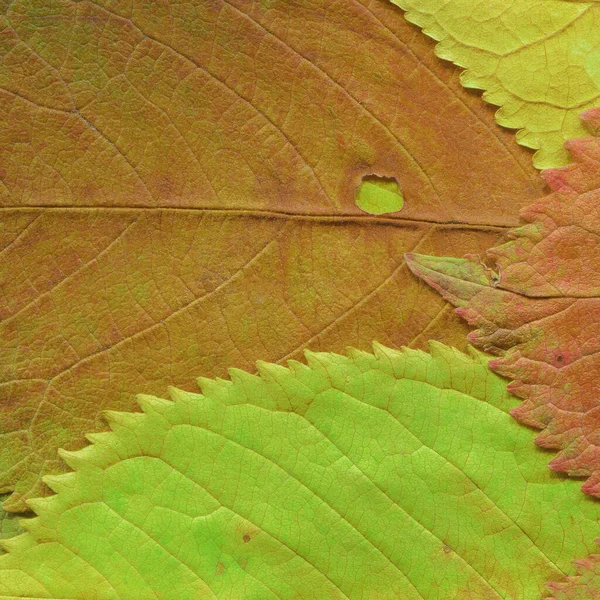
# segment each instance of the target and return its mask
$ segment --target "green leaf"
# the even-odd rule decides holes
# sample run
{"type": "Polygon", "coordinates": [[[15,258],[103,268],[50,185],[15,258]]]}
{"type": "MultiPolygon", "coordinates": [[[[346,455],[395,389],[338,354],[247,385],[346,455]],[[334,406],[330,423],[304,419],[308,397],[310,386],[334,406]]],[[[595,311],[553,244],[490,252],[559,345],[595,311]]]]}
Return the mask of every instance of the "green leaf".
{"type": "Polygon", "coordinates": [[[404,198],[396,180],[392,178],[383,178],[375,176],[364,177],[356,192],[356,205],[362,210],[373,215],[377,215],[393,213],[402,210],[404,203],[404,198]]]}
{"type": "Polygon", "coordinates": [[[460,78],[465,87],[485,90],[484,100],[501,107],[496,114],[498,122],[505,127],[519,129],[517,140],[522,145],[539,150],[534,157],[534,165],[541,169],[569,163],[569,156],[563,145],[565,140],[581,137],[587,133],[578,119],[580,112],[600,105],[600,50],[597,33],[600,27],[600,4],[554,0],[487,0],[481,3],[470,0],[391,0],[406,11],[408,20],[423,28],[424,33],[440,42],[436,48],[437,55],[467,69],[460,78]]]}
{"type": "MultiPolygon", "coordinates": [[[[23,531],[19,524],[18,514],[4,512],[0,507],[0,540],[13,537],[23,532],[23,531]]],[[[0,495],[0,506],[8,497],[8,495],[0,495]]],[[[4,552],[0,547],[0,555],[4,552]]]]}
{"type": "Polygon", "coordinates": [[[259,362],[260,377],[231,369],[231,381],[201,379],[204,396],[172,389],[172,402],[148,396],[138,398],[145,413],[107,412],[113,432],[88,436],[94,445],[61,455],[76,472],[44,479],[58,495],[29,502],[40,517],[22,522],[29,532],[5,543],[10,553],[0,558],[0,598],[143,599],[243,598],[249,600],[308,598],[329,599],[530,599],[540,597],[546,580],[573,573],[569,560],[592,550],[592,540],[599,535],[600,505],[578,492],[578,484],[547,470],[545,453],[531,445],[530,432],[513,421],[507,413],[517,402],[506,390],[505,382],[487,368],[487,357],[472,350],[470,357],[433,342],[430,355],[414,350],[395,351],[375,344],[375,355],[351,350],[349,358],[327,353],[307,353],[308,366],[291,360],[288,368],[259,362]]]}

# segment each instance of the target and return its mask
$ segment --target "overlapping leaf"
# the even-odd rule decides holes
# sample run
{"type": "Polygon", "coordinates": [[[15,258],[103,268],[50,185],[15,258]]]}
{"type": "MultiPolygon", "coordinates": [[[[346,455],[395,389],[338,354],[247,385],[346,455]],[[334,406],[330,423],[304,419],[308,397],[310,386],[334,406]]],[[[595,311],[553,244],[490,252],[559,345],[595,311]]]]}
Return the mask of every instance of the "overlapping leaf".
{"type": "Polygon", "coordinates": [[[487,249],[541,189],[527,151],[513,146],[510,133],[496,129],[491,112],[457,83],[454,69],[435,59],[430,42],[404,20],[399,10],[383,0],[373,3],[202,1],[175,3],[15,0],[5,6],[0,67],[0,166],[2,213],[0,267],[0,378],[0,491],[17,491],[5,505],[9,510],[25,509],[24,498],[43,493],[38,476],[62,469],[55,449],[81,447],[84,433],[104,427],[98,415],[103,408],[132,409],[134,392],[158,393],[169,383],[189,384],[192,374],[222,375],[229,366],[251,369],[258,357],[274,362],[298,355],[305,346],[342,351],[348,344],[363,347],[375,338],[392,345],[423,345],[430,336],[462,347],[466,328],[445,309],[442,300],[412,279],[401,258],[406,251],[459,254],[487,249]],[[396,178],[404,201],[402,211],[381,219],[363,212],[355,203],[355,187],[369,174],[396,178]]]}
{"type": "MultiPolygon", "coordinates": [[[[517,154],[509,137],[495,130],[490,116],[456,87],[451,70],[441,68],[412,28],[403,25],[400,11],[381,2],[330,3],[286,0],[273,3],[248,0],[149,3],[141,0],[127,1],[16,0],[8,3],[0,22],[3,29],[0,102],[4,116],[1,129],[2,199],[3,206],[164,206],[287,210],[329,214],[342,209],[359,214],[352,197],[363,175],[376,174],[399,178],[406,199],[429,205],[429,218],[463,220],[467,207],[490,222],[504,219],[495,202],[515,194],[530,195],[535,184],[526,166],[527,153],[517,154]],[[493,183],[503,177],[510,191],[493,183]]],[[[407,202],[406,215],[418,213],[418,207],[407,202]]]]}
{"type": "MultiPolygon", "coordinates": [[[[23,532],[19,524],[19,520],[15,514],[8,513],[4,511],[0,511],[0,539],[11,538],[23,532]]],[[[6,497],[0,496],[0,503],[8,498],[6,497]]],[[[0,555],[4,550],[0,549],[0,555]]]]}
{"type": "MultiPolygon", "coordinates": [[[[561,450],[549,465],[554,469],[578,476],[589,477],[582,487],[585,492],[600,498],[600,398],[597,374],[600,370],[600,218],[597,206],[600,196],[600,138],[592,137],[571,142],[568,146],[577,164],[546,172],[545,177],[554,193],[523,211],[522,215],[527,224],[513,232],[514,240],[487,252],[488,267],[479,255],[461,259],[414,256],[409,261],[410,268],[460,309],[456,311],[479,330],[468,336],[473,343],[486,350],[502,354],[501,358],[490,363],[496,371],[514,380],[509,389],[525,401],[511,412],[519,421],[544,430],[535,441],[541,446],[561,450]]],[[[593,122],[598,118],[598,111],[583,116],[593,122]]]]}
{"type": "Polygon", "coordinates": [[[570,2],[563,0],[488,0],[481,2],[470,0],[391,0],[408,11],[407,18],[421,27],[424,32],[440,42],[436,49],[437,55],[467,69],[460,78],[464,86],[485,90],[484,100],[501,107],[496,114],[499,124],[520,130],[516,136],[520,144],[539,150],[533,158],[540,169],[569,163],[569,157],[563,146],[564,141],[586,135],[578,119],[579,112],[600,105],[600,48],[597,33],[600,28],[600,5],[596,2],[570,2]]]}
{"type": "Polygon", "coordinates": [[[545,600],[600,600],[600,555],[594,554],[584,559],[575,561],[576,566],[578,571],[578,575],[567,578],[563,581],[548,584],[552,591],[553,597],[545,600]]]}
{"type": "Polygon", "coordinates": [[[545,579],[572,572],[570,558],[590,550],[590,540],[600,532],[600,505],[578,492],[576,483],[546,470],[544,453],[530,443],[530,432],[513,421],[507,411],[516,404],[504,381],[487,369],[488,358],[473,351],[471,358],[434,342],[431,355],[416,350],[395,351],[376,344],[375,355],[353,350],[349,358],[327,353],[307,353],[308,366],[291,360],[288,368],[261,362],[258,376],[232,369],[232,381],[201,379],[203,395],[172,390],[172,402],[145,395],[138,400],[145,413],[108,413],[113,432],[91,435],[92,446],[62,455],[77,472],[45,479],[59,494],[31,503],[40,517],[23,523],[30,532],[6,542],[9,553],[0,559],[0,598],[146,598],[343,599],[375,598],[394,600],[462,598],[527,600],[540,596],[545,579]]]}
{"type": "MultiPolygon", "coordinates": [[[[458,307],[457,312],[478,329],[468,337],[474,344],[503,356],[490,363],[494,370],[514,380],[508,389],[525,400],[510,413],[524,423],[544,430],[535,441],[542,447],[561,450],[550,464],[553,469],[588,478],[582,487],[585,492],[600,498],[600,459],[598,434],[600,430],[600,399],[597,375],[599,371],[600,281],[598,266],[600,262],[600,222],[596,205],[600,197],[600,138],[590,137],[571,141],[566,145],[576,162],[567,167],[549,170],[543,174],[554,193],[521,212],[526,225],[512,232],[514,241],[489,250],[485,259],[478,255],[460,259],[415,256],[408,260],[410,268],[458,307]]],[[[549,584],[553,594],[552,600],[593,600],[600,597],[600,568],[597,553],[576,562],[579,575],[549,584]]],[[[598,130],[600,111],[592,109],[581,116],[592,132],[598,130]]]]}

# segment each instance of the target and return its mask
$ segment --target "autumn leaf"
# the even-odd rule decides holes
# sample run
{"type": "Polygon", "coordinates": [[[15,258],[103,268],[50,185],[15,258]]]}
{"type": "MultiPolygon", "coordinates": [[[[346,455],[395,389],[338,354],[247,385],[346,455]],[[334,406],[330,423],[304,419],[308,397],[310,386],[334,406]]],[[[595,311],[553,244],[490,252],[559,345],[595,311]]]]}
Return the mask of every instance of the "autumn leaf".
{"type": "MultiPolygon", "coordinates": [[[[346,5],[292,0],[259,3],[246,0],[150,4],[146,2],[14,0],[3,17],[2,105],[2,205],[7,206],[100,206],[268,209],[325,213],[359,212],[353,203],[354,191],[364,175],[398,177],[406,198],[430,205],[428,217],[462,220],[460,200],[477,213],[485,209],[488,222],[503,221],[502,213],[492,201],[518,194],[531,197],[536,187],[526,153],[516,153],[509,136],[496,130],[488,114],[455,83],[455,71],[438,65],[429,44],[419,39],[416,30],[403,24],[401,12],[383,2],[355,2],[346,5]],[[504,178],[508,189],[499,192],[498,178],[504,178]]],[[[407,205],[406,215],[414,215],[418,207],[407,205]]]]}
{"type": "Polygon", "coordinates": [[[553,594],[552,598],[547,598],[546,600],[600,600],[600,555],[594,554],[584,559],[575,561],[578,573],[577,575],[567,578],[561,582],[555,582],[548,584],[553,594]]]}
{"type": "Polygon", "coordinates": [[[568,2],[564,0],[487,0],[481,3],[470,0],[391,0],[406,11],[408,20],[423,28],[423,32],[440,42],[436,48],[436,54],[466,69],[460,77],[466,87],[485,90],[483,97],[487,102],[501,107],[496,114],[498,122],[505,127],[519,129],[516,140],[523,145],[538,150],[533,159],[538,169],[559,166],[569,163],[569,154],[563,147],[563,141],[587,135],[577,116],[584,110],[600,105],[600,48],[597,35],[600,25],[600,5],[596,2],[568,2]]]}
{"type": "MultiPolygon", "coordinates": [[[[600,306],[599,244],[600,222],[596,206],[600,196],[600,139],[595,136],[569,142],[568,147],[576,162],[571,166],[547,171],[544,176],[554,193],[521,212],[526,225],[513,231],[514,240],[488,251],[485,259],[475,256],[459,259],[414,255],[409,257],[410,268],[458,308],[457,312],[478,329],[468,337],[477,346],[502,356],[490,364],[495,371],[514,380],[509,389],[525,401],[510,412],[522,423],[544,430],[535,440],[541,447],[560,450],[549,466],[554,470],[588,478],[581,488],[589,494],[600,498],[600,459],[598,394],[600,306]]],[[[584,114],[585,120],[595,123],[600,115],[599,110],[584,114]]]]}
{"type": "Polygon", "coordinates": [[[542,186],[526,150],[513,146],[512,135],[495,126],[491,110],[459,85],[454,68],[436,59],[430,42],[387,1],[333,4],[314,1],[162,3],[14,0],[2,17],[0,164],[2,219],[0,225],[0,434],[0,492],[16,491],[3,506],[12,512],[26,509],[25,498],[45,494],[39,475],[62,471],[56,448],[80,449],[84,432],[103,429],[102,409],[132,410],[134,393],[158,394],[169,384],[189,385],[195,373],[221,377],[229,366],[251,369],[258,358],[276,362],[300,355],[304,347],[342,351],[348,344],[364,348],[375,338],[389,345],[422,347],[430,337],[464,348],[466,329],[439,298],[412,278],[402,258],[406,251],[457,254],[484,251],[517,219],[518,210],[536,198],[542,186]],[[364,183],[394,185],[385,198],[361,195],[364,183]]]}
{"type": "Polygon", "coordinates": [[[76,472],[45,478],[58,495],[29,502],[40,516],[22,523],[29,533],[5,542],[9,553],[0,558],[0,598],[89,598],[148,598],[342,598],[421,599],[462,598],[527,600],[540,596],[546,578],[573,572],[569,559],[590,549],[590,540],[600,532],[600,505],[578,492],[576,483],[546,470],[544,453],[531,444],[529,431],[512,420],[507,412],[517,401],[506,390],[506,383],[487,368],[488,357],[472,350],[471,357],[434,342],[430,354],[414,350],[395,351],[375,343],[375,355],[351,350],[349,358],[329,353],[307,353],[308,366],[291,360],[288,368],[259,362],[259,377],[233,368],[230,381],[201,379],[202,395],[171,389],[172,402],[145,395],[138,400],[145,413],[108,412],[113,432],[90,435],[91,447],[61,454],[76,472]]]}

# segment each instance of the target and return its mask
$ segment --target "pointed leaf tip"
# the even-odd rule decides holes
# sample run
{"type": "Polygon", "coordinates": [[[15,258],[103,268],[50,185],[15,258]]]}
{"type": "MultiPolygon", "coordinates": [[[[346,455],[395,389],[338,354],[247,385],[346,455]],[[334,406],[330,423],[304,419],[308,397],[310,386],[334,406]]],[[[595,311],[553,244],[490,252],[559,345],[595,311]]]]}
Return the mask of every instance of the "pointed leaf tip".
{"type": "Polygon", "coordinates": [[[580,118],[583,120],[590,131],[594,136],[600,136],[600,107],[595,107],[584,111],[580,114],[580,118]]]}

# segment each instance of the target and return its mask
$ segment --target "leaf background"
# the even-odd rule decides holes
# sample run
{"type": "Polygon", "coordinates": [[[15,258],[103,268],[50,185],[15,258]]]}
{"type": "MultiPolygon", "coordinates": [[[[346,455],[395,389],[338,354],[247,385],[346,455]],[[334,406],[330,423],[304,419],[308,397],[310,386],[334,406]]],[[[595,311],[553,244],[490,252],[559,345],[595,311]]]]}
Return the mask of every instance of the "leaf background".
{"type": "MultiPolygon", "coordinates": [[[[387,2],[332,3],[285,0],[171,3],[167,2],[17,0],[3,2],[0,23],[0,290],[0,487],[10,511],[26,509],[27,498],[48,492],[38,478],[45,473],[64,470],[55,449],[82,447],[84,431],[106,429],[99,412],[104,408],[133,409],[133,392],[160,393],[169,382],[191,387],[194,374],[220,376],[231,365],[253,370],[256,358],[279,362],[299,356],[305,347],[341,351],[348,345],[366,348],[374,338],[390,345],[421,347],[431,338],[464,348],[466,329],[431,291],[411,277],[403,260],[404,252],[456,256],[492,247],[542,189],[527,152],[513,145],[510,133],[495,127],[492,111],[458,83],[457,70],[434,58],[431,44],[387,2]],[[402,212],[383,217],[367,216],[354,205],[355,190],[364,175],[396,177],[406,200],[402,212]]],[[[469,69],[460,79],[467,86],[485,89],[484,98],[503,107],[496,115],[499,123],[520,129],[519,142],[541,150],[534,159],[539,167],[566,162],[563,139],[582,133],[577,114],[598,99],[597,71],[580,61],[582,48],[592,53],[598,12],[592,4],[521,0],[502,4],[502,25],[488,19],[484,28],[461,16],[463,2],[453,0],[437,14],[435,0],[416,6],[408,0],[409,17],[442,42],[435,52],[469,69]],[[542,42],[520,22],[510,29],[522,45],[502,57],[494,35],[523,10],[546,32],[542,42]],[[552,16],[547,23],[538,12],[545,7],[552,16]]],[[[589,597],[597,592],[596,557],[580,561],[581,577],[551,587],[558,599],[589,597]]],[[[0,539],[17,533],[16,518],[0,510],[0,539]]],[[[577,168],[549,175],[553,187],[577,180],[577,168]]],[[[578,161],[591,165],[584,143],[576,147],[578,161]]]]}
{"type": "Polygon", "coordinates": [[[455,69],[435,59],[431,43],[403,19],[400,10],[384,2],[156,3],[150,14],[145,2],[18,2],[11,2],[6,11],[0,149],[3,169],[0,348],[3,444],[0,456],[0,490],[16,492],[4,506],[11,511],[26,509],[25,498],[46,493],[38,477],[65,468],[56,457],[57,447],[77,448],[84,444],[83,432],[105,428],[98,414],[104,408],[131,409],[133,392],[157,393],[167,384],[190,385],[194,375],[221,376],[231,365],[252,370],[256,358],[277,362],[298,355],[304,347],[342,351],[348,344],[363,348],[375,338],[387,344],[421,346],[431,337],[463,348],[466,330],[437,296],[411,276],[403,261],[404,252],[447,253],[479,252],[490,246],[541,188],[528,153],[513,144],[510,133],[496,127],[491,111],[458,83],[455,69]],[[402,211],[386,218],[367,216],[354,205],[354,189],[366,174],[397,177],[406,202],[402,211]]]}

